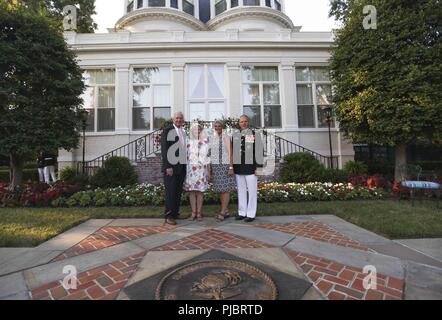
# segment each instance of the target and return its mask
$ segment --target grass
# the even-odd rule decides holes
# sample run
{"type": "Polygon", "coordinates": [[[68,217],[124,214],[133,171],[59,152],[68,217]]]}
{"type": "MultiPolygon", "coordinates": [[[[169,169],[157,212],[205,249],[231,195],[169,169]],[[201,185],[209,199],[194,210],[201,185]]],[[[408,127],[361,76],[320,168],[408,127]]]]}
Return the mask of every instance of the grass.
{"type": "MultiPolygon", "coordinates": [[[[418,202],[414,208],[406,201],[353,201],[349,202],[312,202],[290,203],[259,203],[258,216],[332,214],[361,227],[391,239],[434,238],[442,237],[442,209],[437,208],[435,202],[428,201],[418,202]]],[[[0,247],[28,247],[35,246],[89,219],[122,218],[155,218],[162,217],[163,208],[159,207],[107,207],[103,208],[0,208],[0,247]]],[[[215,217],[219,209],[219,206],[205,206],[205,217],[215,217]]],[[[190,209],[183,206],[182,211],[183,215],[190,214],[190,209]]],[[[235,212],[236,206],[231,205],[231,212],[235,212]]]]}

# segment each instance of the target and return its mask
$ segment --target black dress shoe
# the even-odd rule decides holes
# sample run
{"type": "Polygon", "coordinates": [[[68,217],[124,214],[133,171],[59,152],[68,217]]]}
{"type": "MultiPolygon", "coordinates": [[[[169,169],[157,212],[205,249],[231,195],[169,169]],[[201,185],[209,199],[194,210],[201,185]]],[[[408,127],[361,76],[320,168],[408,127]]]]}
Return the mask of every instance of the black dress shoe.
{"type": "Polygon", "coordinates": [[[243,216],[237,216],[235,219],[235,220],[240,221],[244,220],[245,219],[247,218],[243,216]]]}
{"type": "Polygon", "coordinates": [[[244,222],[249,223],[250,223],[256,220],[253,218],[246,218],[244,221],[244,222]]]}
{"type": "Polygon", "coordinates": [[[171,218],[166,218],[165,220],[165,224],[171,225],[173,226],[177,225],[177,223],[175,219],[171,218]]]}

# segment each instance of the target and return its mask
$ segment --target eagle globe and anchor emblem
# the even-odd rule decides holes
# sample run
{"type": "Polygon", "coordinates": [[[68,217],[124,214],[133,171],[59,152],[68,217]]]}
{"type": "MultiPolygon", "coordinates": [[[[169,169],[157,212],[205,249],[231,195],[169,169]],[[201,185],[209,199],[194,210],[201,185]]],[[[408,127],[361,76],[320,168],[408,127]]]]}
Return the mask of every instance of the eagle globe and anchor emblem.
{"type": "Polygon", "coordinates": [[[208,260],[191,263],[174,270],[161,279],[156,291],[156,300],[275,300],[279,297],[277,287],[269,275],[256,267],[246,263],[232,260],[225,260],[218,259],[214,260],[208,260]]]}

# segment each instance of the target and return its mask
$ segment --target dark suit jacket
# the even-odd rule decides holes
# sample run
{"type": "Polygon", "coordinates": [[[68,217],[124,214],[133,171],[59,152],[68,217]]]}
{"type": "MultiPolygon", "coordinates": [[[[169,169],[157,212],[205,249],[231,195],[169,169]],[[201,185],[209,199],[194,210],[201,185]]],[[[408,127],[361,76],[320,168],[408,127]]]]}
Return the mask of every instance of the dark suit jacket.
{"type": "Polygon", "coordinates": [[[166,174],[166,170],[172,168],[175,175],[184,174],[186,173],[186,164],[187,160],[186,147],[182,145],[179,141],[179,137],[176,131],[174,126],[171,126],[165,129],[164,128],[161,138],[161,143],[162,163],[163,161],[162,170],[164,174],[166,174]],[[168,155],[170,148],[174,148],[171,151],[175,150],[174,157],[169,159],[168,155]]]}
{"type": "Polygon", "coordinates": [[[258,134],[253,130],[249,129],[234,133],[233,137],[234,173],[238,175],[254,175],[257,169],[263,167],[264,150],[263,149],[263,142],[260,134],[258,134]]]}

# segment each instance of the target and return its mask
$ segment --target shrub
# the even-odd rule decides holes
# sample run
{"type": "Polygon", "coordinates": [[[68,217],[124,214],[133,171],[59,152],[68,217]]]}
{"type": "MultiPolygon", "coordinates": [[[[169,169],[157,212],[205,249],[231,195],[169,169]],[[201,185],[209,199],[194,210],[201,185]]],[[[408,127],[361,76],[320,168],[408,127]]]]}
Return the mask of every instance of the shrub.
{"type": "Polygon", "coordinates": [[[322,174],[322,178],[319,182],[327,182],[336,184],[339,183],[347,183],[349,180],[347,171],[344,170],[334,169],[329,168],[329,169],[324,168],[322,174]]]}
{"type": "Polygon", "coordinates": [[[131,185],[137,183],[138,178],[135,170],[128,159],[123,157],[111,157],[105,161],[103,167],[99,169],[95,175],[91,179],[91,184],[96,187],[105,188],[110,188],[114,187],[131,185]]]}
{"type": "Polygon", "coordinates": [[[60,172],[60,180],[67,183],[71,183],[77,174],[75,169],[71,167],[64,167],[60,172]]]}
{"type": "Polygon", "coordinates": [[[60,180],[68,184],[72,184],[79,185],[83,187],[88,185],[90,184],[90,180],[89,176],[81,174],[77,174],[75,169],[71,167],[66,167],[61,170],[60,175],[60,180]]]}
{"type": "Polygon", "coordinates": [[[379,174],[389,177],[393,177],[394,176],[395,166],[394,162],[392,162],[385,160],[370,160],[365,162],[368,168],[368,174],[372,175],[379,174]]]}
{"type": "Polygon", "coordinates": [[[298,183],[319,182],[322,178],[325,167],[312,155],[308,153],[292,153],[294,154],[289,154],[284,157],[284,161],[280,173],[282,182],[287,183],[294,182],[298,183]]]}
{"type": "MultiPolygon", "coordinates": [[[[35,182],[39,181],[38,169],[23,169],[23,173],[22,180],[23,182],[27,182],[30,181],[35,182]]],[[[0,170],[0,182],[10,183],[10,173],[9,169],[4,169],[0,170]]]]}
{"type": "Polygon", "coordinates": [[[365,163],[358,161],[348,161],[344,167],[344,171],[346,171],[348,176],[356,176],[363,175],[368,173],[368,167],[365,163]]]}

